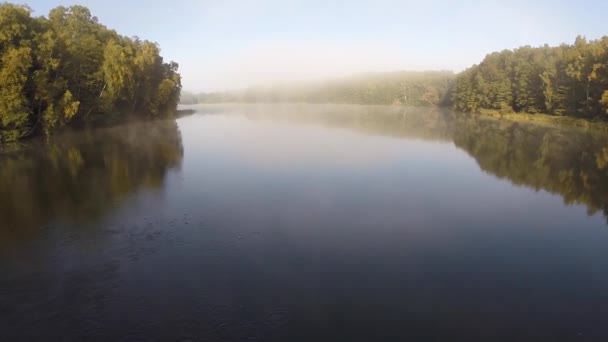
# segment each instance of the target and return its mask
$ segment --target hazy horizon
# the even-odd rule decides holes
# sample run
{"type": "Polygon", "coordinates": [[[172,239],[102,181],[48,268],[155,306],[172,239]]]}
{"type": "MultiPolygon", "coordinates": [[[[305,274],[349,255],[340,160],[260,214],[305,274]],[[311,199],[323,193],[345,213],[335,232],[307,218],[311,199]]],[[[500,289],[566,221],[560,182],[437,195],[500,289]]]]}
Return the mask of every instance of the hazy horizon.
{"type": "MultiPolygon", "coordinates": [[[[144,5],[117,1],[82,0],[77,2],[88,7],[101,22],[120,33],[158,42],[166,59],[178,61],[183,79],[183,90],[193,92],[230,90],[280,82],[317,80],[340,77],[367,72],[443,70],[460,71],[482,60],[485,55],[494,51],[532,45],[571,43],[578,34],[594,40],[605,33],[602,16],[608,9],[608,3],[597,1],[541,1],[534,3],[523,1],[491,1],[480,3],[473,1],[412,1],[336,2],[329,4],[318,1],[257,1],[245,4],[231,0],[222,2],[178,0],[166,3],[155,0],[144,5]]],[[[72,5],[74,1],[19,1],[28,4],[36,15],[47,15],[50,9],[60,5],[72,5]]]]}

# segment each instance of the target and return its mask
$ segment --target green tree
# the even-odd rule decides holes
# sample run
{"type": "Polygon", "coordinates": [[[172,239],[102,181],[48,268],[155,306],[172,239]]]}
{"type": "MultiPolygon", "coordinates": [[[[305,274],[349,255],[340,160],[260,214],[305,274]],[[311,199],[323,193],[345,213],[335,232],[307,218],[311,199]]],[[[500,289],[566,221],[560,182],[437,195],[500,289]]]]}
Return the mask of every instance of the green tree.
{"type": "Polygon", "coordinates": [[[14,141],[28,134],[30,122],[29,102],[25,94],[28,80],[28,74],[32,64],[31,49],[26,47],[20,48],[10,48],[5,51],[1,59],[0,80],[2,80],[2,87],[0,87],[0,113],[1,123],[3,130],[2,141],[14,141]]]}
{"type": "Polygon", "coordinates": [[[465,111],[476,111],[481,109],[502,110],[513,110],[517,112],[541,113],[591,118],[599,116],[606,117],[602,97],[604,92],[608,87],[608,37],[592,41],[579,36],[572,45],[565,44],[555,47],[546,46],[535,48],[527,46],[512,51],[508,50],[490,54],[481,63],[458,75],[454,89],[454,104],[457,109],[465,111]]]}
{"type": "Polygon", "coordinates": [[[156,44],[122,36],[100,24],[87,8],[82,6],[58,7],[50,11],[48,17],[32,18],[30,8],[3,2],[0,6],[0,97],[0,141],[11,141],[42,132],[47,136],[68,125],[94,124],[109,119],[125,118],[134,114],[144,118],[172,115],[176,110],[181,84],[177,63],[165,63],[156,44]]]}

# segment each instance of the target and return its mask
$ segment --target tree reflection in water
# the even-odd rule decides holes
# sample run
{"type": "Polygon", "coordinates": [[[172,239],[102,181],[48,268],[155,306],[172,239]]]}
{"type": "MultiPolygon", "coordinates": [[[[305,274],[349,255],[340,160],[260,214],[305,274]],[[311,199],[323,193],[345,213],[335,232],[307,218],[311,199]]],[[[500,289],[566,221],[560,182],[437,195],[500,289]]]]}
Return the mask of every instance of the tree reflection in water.
{"type": "Polygon", "coordinates": [[[48,142],[34,142],[16,151],[0,154],[0,239],[26,235],[43,225],[58,219],[79,223],[86,223],[100,217],[129,194],[142,189],[160,189],[168,171],[180,167],[183,151],[180,133],[176,121],[157,121],[88,131],[82,131],[60,135],[48,142]]]}

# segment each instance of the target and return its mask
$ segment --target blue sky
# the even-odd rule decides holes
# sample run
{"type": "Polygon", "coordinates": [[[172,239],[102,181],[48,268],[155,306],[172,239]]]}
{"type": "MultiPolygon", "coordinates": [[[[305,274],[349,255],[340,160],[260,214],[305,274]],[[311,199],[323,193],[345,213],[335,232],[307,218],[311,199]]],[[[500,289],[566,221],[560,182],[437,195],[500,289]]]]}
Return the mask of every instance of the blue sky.
{"type": "Polygon", "coordinates": [[[608,34],[608,1],[590,0],[566,1],[562,0],[460,1],[441,0],[407,1],[376,0],[372,1],[310,0],[305,1],[273,0],[256,1],[212,0],[135,1],[131,0],[91,0],[67,1],[30,0],[19,2],[28,4],[39,15],[46,15],[50,9],[59,5],[83,4],[106,25],[125,35],[136,35],[159,43],[165,57],[179,62],[185,90],[197,91],[220,90],[287,80],[333,77],[367,71],[447,69],[458,71],[478,62],[489,52],[525,45],[559,44],[573,41],[578,33],[592,39],[608,34]]]}

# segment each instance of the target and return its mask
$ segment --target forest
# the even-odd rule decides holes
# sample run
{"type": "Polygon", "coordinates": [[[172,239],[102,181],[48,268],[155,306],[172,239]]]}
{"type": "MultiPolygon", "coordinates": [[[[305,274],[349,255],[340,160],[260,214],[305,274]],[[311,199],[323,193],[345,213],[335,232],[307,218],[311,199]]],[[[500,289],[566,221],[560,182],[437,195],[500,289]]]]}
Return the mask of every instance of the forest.
{"type": "Polygon", "coordinates": [[[254,87],[240,91],[194,94],[184,94],[182,103],[251,102],[298,102],[321,103],[384,104],[398,104],[412,106],[452,106],[459,112],[476,112],[491,111],[502,114],[511,113],[544,114],[591,119],[608,119],[608,37],[589,41],[579,35],[573,44],[565,44],[555,47],[548,46],[536,47],[527,46],[489,54],[481,63],[457,74],[446,71],[371,73],[324,82],[306,82],[266,87],[254,87]]]}
{"type": "Polygon", "coordinates": [[[14,141],[33,135],[44,135],[49,136],[67,126],[97,125],[101,123],[134,118],[144,119],[171,116],[176,111],[181,89],[181,79],[176,62],[164,62],[158,44],[135,37],[131,38],[123,36],[103,25],[84,6],[58,7],[50,11],[47,17],[33,17],[30,7],[0,2],[0,98],[0,143],[14,141]]]}
{"type": "Polygon", "coordinates": [[[458,75],[453,92],[454,107],[458,110],[468,112],[476,112],[484,110],[494,110],[502,113],[515,112],[523,112],[533,114],[540,113],[563,116],[570,116],[589,119],[606,118],[608,113],[608,37],[590,41],[579,35],[573,44],[565,44],[555,47],[548,46],[536,47],[525,46],[514,50],[507,50],[490,54],[479,64],[471,67],[458,75]]]}
{"type": "MultiPolygon", "coordinates": [[[[158,44],[135,37],[125,37],[106,27],[83,6],[57,7],[46,16],[34,17],[29,7],[7,3],[0,3],[0,133],[0,143],[14,141],[34,135],[49,136],[65,127],[93,125],[129,119],[146,119],[173,116],[180,101],[181,81],[177,63],[163,61],[158,44]]],[[[594,41],[579,36],[573,43],[557,46],[525,47],[488,54],[482,62],[458,74],[448,71],[366,73],[327,81],[296,82],[271,86],[257,86],[242,90],[199,94],[181,93],[181,104],[228,102],[288,102],[401,105],[412,106],[451,106],[461,112],[482,112],[544,114],[599,120],[608,118],[608,36],[594,41]]]]}
{"type": "Polygon", "coordinates": [[[400,71],[398,72],[368,73],[324,81],[297,82],[264,87],[259,86],[237,91],[232,91],[212,93],[190,94],[184,93],[182,99],[183,104],[231,102],[264,102],[268,103],[282,102],[325,103],[350,104],[398,104],[412,106],[447,106],[451,103],[450,90],[454,77],[454,73],[450,71],[437,71],[415,72],[400,71]]]}

